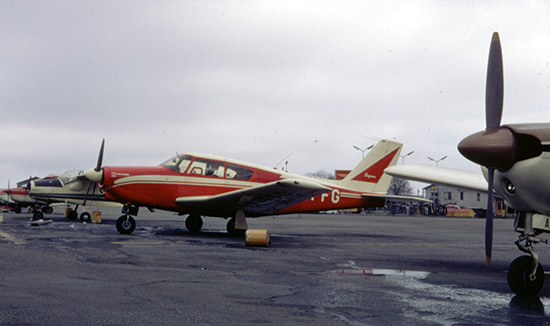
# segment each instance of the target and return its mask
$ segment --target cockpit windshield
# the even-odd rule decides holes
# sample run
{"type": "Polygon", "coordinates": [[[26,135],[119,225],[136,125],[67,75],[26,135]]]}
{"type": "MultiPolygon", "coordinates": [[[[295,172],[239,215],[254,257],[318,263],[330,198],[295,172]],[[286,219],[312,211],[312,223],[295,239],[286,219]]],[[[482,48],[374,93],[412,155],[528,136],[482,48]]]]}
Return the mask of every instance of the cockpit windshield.
{"type": "Polygon", "coordinates": [[[64,186],[68,184],[75,181],[79,176],[84,175],[85,171],[81,170],[72,170],[67,172],[66,172],[59,176],[58,178],[64,186]]]}
{"type": "Polygon", "coordinates": [[[184,173],[189,165],[192,159],[192,157],[188,155],[177,155],[159,165],[163,166],[180,173],[184,173]]]}

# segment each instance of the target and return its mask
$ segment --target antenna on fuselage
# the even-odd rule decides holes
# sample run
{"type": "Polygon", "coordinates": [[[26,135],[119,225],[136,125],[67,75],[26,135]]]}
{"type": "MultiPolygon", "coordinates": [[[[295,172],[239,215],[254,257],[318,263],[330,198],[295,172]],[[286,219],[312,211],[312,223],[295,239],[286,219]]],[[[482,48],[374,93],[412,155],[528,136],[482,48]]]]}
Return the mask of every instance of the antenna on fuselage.
{"type": "MultiPolygon", "coordinates": [[[[286,160],[292,155],[294,154],[292,153],[291,153],[288,155],[276,164],[275,169],[278,169],[278,165],[282,163],[282,162],[286,160]]],[[[286,166],[288,165],[288,161],[286,161],[286,166]]]]}

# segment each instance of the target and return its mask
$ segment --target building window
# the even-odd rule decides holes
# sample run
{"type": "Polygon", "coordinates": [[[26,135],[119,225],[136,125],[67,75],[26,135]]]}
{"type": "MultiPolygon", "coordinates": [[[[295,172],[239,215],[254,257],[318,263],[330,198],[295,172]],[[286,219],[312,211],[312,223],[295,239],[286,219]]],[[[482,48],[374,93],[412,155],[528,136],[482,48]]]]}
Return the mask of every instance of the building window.
{"type": "Polygon", "coordinates": [[[460,200],[464,200],[464,192],[460,192],[460,200]]]}
{"type": "Polygon", "coordinates": [[[452,192],[445,192],[444,195],[444,199],[447,200],[452,200],[452,192]]]}
{"type": "Polygon", "coordinates": [[[480,201],[480,193],[477,193],[477,201],[480,201]]]}

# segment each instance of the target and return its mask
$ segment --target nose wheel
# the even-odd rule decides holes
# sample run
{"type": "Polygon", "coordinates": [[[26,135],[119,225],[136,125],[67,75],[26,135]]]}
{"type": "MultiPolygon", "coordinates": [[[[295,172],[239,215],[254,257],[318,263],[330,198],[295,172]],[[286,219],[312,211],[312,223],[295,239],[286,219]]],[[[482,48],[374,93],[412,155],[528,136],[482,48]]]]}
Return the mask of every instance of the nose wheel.
{"type": "Polygon", "coordinates": [[[533,275],[533,258],[530,256],[520,256],[513,261],[509,267],[508,274],[508,283],[512,291],[518,295],[525,296],[534,296],[538,294],[544,285],[544,279],[545,277],[543,268],[539,262],[533,275]]]}
{"type": "Polygon", "coordinates": [[[123,215],[118,218],[118,219],[116,223],[116,227],[119,233],[124,234],[131,234],[134,230],[136,226],[136,224],[135,220],[132,216],[128,215],[123,215]]]}

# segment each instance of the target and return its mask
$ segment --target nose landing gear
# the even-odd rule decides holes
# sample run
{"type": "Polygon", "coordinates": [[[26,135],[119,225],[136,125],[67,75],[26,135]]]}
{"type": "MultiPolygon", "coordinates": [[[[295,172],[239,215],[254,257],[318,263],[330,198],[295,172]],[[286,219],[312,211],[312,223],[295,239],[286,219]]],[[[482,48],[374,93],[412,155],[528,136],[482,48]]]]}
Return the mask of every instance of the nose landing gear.
{"type": "MultiPolygon", "coordinates": [[[[527,256],[521,256],[515,259],[509,266],[507,279],[511,290],[518,295],[525,296],[534,296],[538,294],[544,285],[545,274],[542,266],[539,262],[539,256],[534,250],[533,244],[544,242],[536,236],[546,230],[535,230],[534,224],[538,226],[541,224],[539,220],[544,220],[548,221],[550,217],[530,212],[519,212],[514,223],[516,230],[523,228],[518,240],[515,243],[520,251],[530,254],[527,256]]],[[[546,225],[547,222],[540,225],[546,225]]]]}

